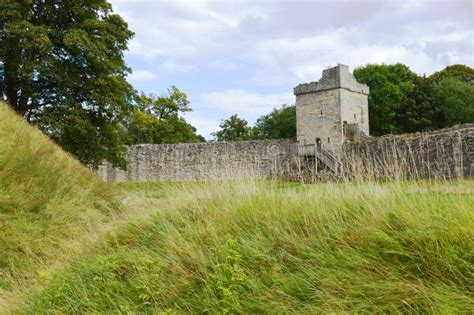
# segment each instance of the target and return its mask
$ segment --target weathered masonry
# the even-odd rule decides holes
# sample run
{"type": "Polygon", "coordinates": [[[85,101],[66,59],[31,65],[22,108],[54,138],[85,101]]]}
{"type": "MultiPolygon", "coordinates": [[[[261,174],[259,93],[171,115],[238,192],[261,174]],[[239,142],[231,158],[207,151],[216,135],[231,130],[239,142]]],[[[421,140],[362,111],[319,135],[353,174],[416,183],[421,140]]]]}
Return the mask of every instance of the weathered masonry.
{"type": "Polygon", "coordinates": [[[271,140],[269,141],[257,141],[225,142],[186,144],[148,144],[129,146],[127,155],[128,163],[128,169],[123,171],[113,167],[108,163],[99,167],[99,174],[104,180],[113,181],[123,181],[127,180],[140,181],[172,180],[220,179],[233,178],[256,177],[262,178],[279,177],[283,172],[288,173],[298,160],[297,151],[294,141],[288,140],[271,140]]]}
{"type": "Polygon", "coordinates": [[[396,136],[387,136],[376,138],[369,137],[368,96],[370,90],[367,86],[356,81],[345,64],[323,70],[322,78],[318,81],[299,85],[295,87],[297,122],[297,141],[289,140],[275,140],[188,144],[146,144],[129,146],[127,155],[129,169],[125,171],[112,167],[108,162],[99,167],[98,175],[105,180],[112,181],[196,180],[201,179],[221,179],[250,177],[267,178],[290,178],[297,179],[307,175],[316,176],[321,172],[330,173],[338,177],[351,178],[439,178],[474,177],[474,125],[467,125],[430,132],[396,136]]]}
{"type": "Polygon", "coordinates": [[[380,137],[360,139],[356,142],[348,142],[343,145],[343,160],[345,173],[349,178],[353,173],[359,178],[375,179],[380,178],[433,178],[437,179],[452,178],[474,178],[474,124],[466,124],[451,128],[447,128],[430,132],[399,135],[389,135],[380,137]]]}
{"type": "Polygon", "coordinates": [[[356,137],[365,137],[369,135],[368,101],[369,87],[358,82],[352,75],[346,65],[338,65],[338,66],[324,70],[321,80],[314,82],[301,84],[294,88],[296,99],[297,137],[300,156],[314,156],[316,168],[324,166],[336,173],[342,172],[340,163],[343,143],[356,137]]]}
{"type": "Polygon", "coordinates": [[[369,136],[368,103],[369,87],[356,81],[345,65],[339,65],[335,67],[324,70],[322,78],[317,82],[301,84],[294,88],[294,93],[296,97],[297,131],[297,140],[300,145],[318,145],[332,151],[336,156],[340,156],[342,144],[354,135],[369,136]]]}

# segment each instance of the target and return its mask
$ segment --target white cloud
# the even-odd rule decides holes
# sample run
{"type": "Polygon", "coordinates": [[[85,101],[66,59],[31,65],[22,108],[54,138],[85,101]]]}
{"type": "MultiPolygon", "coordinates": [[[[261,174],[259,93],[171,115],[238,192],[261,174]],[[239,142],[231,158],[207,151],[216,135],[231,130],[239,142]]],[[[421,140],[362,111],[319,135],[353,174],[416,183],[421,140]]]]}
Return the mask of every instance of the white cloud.
{"type": "Polygon", "coordinates": [[[411,0],[402,2],[394,0],[381,1],[363,0],[273,1],[269,0],[209,1],[176,0],[172,1],[134,0],[109,0],[117,11],[127,22],[136,35],[130,43],[126,56],[138,64],[141,70],[132,74],[131,79],[138,85],[143,81],[157,80],[157,86],[169,86],[171,82],[181,87],[186,86],[195,90],[188,93],[196,112],[201,112],[201,117],[191,116],[199,132],[206,134],[216,130],[220,119],[229,114],[238,113],[250,120],[284,103],[294,103],[292,88],[299,83],[318,80],[323,69],[338,63],[346,64],[352,68],[370,63],[405,63],[415,72],[430,74],[454,63],[462,63],[474,67],[474,2],[470,0],[411,0]],[[216,120],[203,118],[201,110],[216,117],[216,120]]]}
{"type": "Polygon", "coordinates": [[[201,94],[194,103],[196,111],[185,113],[184,118],[196,128],[200,134],[208,139],[212,139],[211,134],[219,129],[219,125],[223,119],[227,119],[230,115],[237,114],[242,118],[253,124],[257,118],[284,104],[294,104],[294,95],[291,93],[273,93],[266,94],[258,93],[254,93],[244,90],[224,90],[205,93],[201,94]]]}
{"type": "Polygon", "coordinates": [[[290,104],[294,103],[294,97],[292,93],[286,93],[266,94],[254,93],[244,90],[223,90],[225,91],[220,91],[205,93],[201,95],[199,103],[200,103],[202,108],[217,109],[227,113],[241,113],[264,114],[272,110],[273,108],[281,106],[283,104],[290,104]]]}
{"type": "Polygon", "coordinates": [[[218,130],[218,128],[220,121],[218,118],[214,119],[206,117],[202,117],[193,113],[188,113],[185,115],[185,119],[199,131],[197,132],[206,138],[210,138],[211,133],[212,133],[218,130]]]}
{"type": "Polygon", "coordinates": [[[149,81],[154,80],[158,77],[157,76],[154,72],[147,70],[135,70],[129,75],[129,79],[132,81],[149,81]]]}
{"type": "Polygon", "coordinates": [[[249,82],[271,85],[291,82],[319,75],[322,68],[339,62],[353,66],[376,62],[403,62],[419,72],[431,73],[445,66],[450,62],[473,64],[474,1],[409,1],[401,4],[397,1],[378,2],[370,1],[312,1],[295,3],[284,1],[277,2],[263,1],[216,2],[202,1],[136,1],[112,0],[114,7],[126,20],[137,35],[130,45],[130,55],[142,58],[166,73],[173,73],[194,71],[202,64],[208,68],[218,59],[223,65],[228,62],[221,56],[228,56],[234,59],[241,58],[256,64],[248,78],[249,82]],[[423,48],[436,46],[436,54],[423,48]]]}

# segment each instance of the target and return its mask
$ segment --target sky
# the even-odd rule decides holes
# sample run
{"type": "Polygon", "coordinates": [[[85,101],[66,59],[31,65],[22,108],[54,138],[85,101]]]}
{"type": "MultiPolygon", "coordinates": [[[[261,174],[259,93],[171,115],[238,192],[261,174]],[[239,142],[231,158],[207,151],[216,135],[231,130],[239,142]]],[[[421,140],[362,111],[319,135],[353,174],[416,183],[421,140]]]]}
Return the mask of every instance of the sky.
{"type": "Polygon", "coordinates": [[[270,0],[210,1],[176,0],[168,1],[137,0],[110,0],[115,12],[121,15],[135,34],[125,55],[126,62],[134,70],[128,80],[137,90],[158,95],[165,93],[170,86],[174,85],[187,94],[193,111],[184,115],[185,119],[197,128],[197,132],[210,139],[210,134],[218,130],[220,121],[236,114],[253,124],[257,118],[284,104],[294,104],[293,87],[301,83],[319,80],[323,69],[342,63],[348,65],[351,69],[371,63],[404,63],[417,73],[428,75],[449,65],[459,63],[474,67],[474,0],[418,1],[358,1],[296,1],[270,0]]]}

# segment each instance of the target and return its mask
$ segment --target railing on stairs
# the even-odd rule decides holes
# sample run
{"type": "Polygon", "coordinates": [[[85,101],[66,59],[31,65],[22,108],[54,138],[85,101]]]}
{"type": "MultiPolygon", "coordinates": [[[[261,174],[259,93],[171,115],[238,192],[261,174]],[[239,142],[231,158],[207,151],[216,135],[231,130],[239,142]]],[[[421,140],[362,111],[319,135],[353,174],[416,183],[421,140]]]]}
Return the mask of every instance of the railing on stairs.
{"type": "Polygon", "coordinates": [[[333,155],[331,151],[327,149],[322,145],[308,144],[298,145],[298,152],[300,156],[314,156],[320,161],[328,167],[334,174],[339,175],[342,171],[342,163],[333,155]]]}

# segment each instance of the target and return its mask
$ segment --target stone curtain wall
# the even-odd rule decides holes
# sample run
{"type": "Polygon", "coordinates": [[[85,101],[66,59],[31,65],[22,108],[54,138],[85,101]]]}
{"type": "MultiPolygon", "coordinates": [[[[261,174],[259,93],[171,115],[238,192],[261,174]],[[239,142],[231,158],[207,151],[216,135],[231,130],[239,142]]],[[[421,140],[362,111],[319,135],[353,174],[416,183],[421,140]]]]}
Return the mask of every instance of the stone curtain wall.
{"type": "Polygon", "coordinates": [[[343,163],[346,176],[356,178],[378,179],[383,178],[397,179],[412,178],[450,178],[463,177],[470,178],[474,177],[474,124],[467,124],[456,127],[438,130],[433,132],[400,135],[396,136],[386,136],[375,138],[370,138],[354,143],[346,143],[343,147],[343,163]]]}
{"type": "MultiPolygon", "coordinates": [[[[128,170],[124,171],[114,168],[109,163],[99,167],[98,175],[103,179],[109,181],[123,181],[127,180],[138,181],[218,179],[243,178],[247,177],[270,178],[310,181],[319,179],[324,173],[314,173],[314,163],[309,163],[302,157],[298,157],[296,142],[289,140],[277,140],[273,141],[256,141],[203,143],[195,144],[147,144],[130,146],[128,150],[128,170]]],[[[380,179],[439,178],[474,177],[474,123],[432,132],[370,138],[343,145],[343,179],[380,179]]]]}
{"type": "Polygon", "coordinates": [[[128,150],[128,170],[124,171],[114,168],[110,164],[100,165],[98,173],[101,178],[108,181],[123,181],[127,180],[138,181],[173,180],[220,179],[232,178],[255,177],[263,178],[282,177],[291,170],[297,161],[297,148],[295,142],[290,140],[276,140],[274,141],[260,141],[224,142],[189,144],[147,144],[130,146],[128,150]]]}

